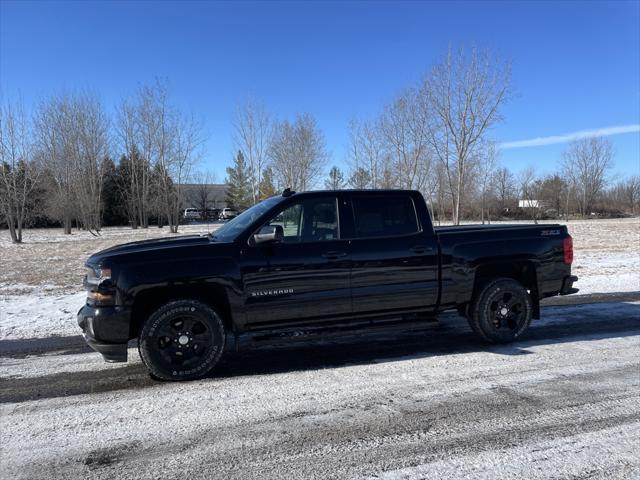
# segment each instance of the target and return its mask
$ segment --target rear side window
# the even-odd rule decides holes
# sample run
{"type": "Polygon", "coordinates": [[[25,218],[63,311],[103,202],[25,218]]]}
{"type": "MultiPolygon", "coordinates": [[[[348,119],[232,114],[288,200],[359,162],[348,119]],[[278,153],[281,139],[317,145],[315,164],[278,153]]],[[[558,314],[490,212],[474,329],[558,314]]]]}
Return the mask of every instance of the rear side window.
{"type": "Polygon", "coordinates": [[[352,201],[354,217],[355,233],[357,238],[365,238],[408,235],[419,231],[415,208],[411,197],[399,195],[397,196],[371,196],[353,197],[352,201]]]}

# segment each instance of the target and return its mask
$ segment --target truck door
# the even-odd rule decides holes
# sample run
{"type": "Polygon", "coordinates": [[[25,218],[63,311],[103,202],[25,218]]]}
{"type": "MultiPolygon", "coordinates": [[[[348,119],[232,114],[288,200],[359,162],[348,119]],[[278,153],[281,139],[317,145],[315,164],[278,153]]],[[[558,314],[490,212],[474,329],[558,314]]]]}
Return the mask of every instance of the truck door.
{"type": "Polygon", "coordinates": [[[338,209],[337,195],[304,197],[287,205],[270,219],[265,225],[281,225],[285,235],[281,242],[262,246],[258,245],[249,247],[251,257],[265,266],[245,279],[245,307],[247,327],[254,328],[302,324],[351,314],[350,279],[350,257],[348,253],[348,241],[341,238],[338,209]]]}
{"type": "MultiPolygon", "coordinates": [[[[436,307],[438,296],[438,254],[437,241],[430,223],[423,225],[418,214],[412,192],[403,192],[379,194],[361,192],[350,195],[352,222],[349,228],[352,268],[351,282],[354,313],[400,313],[404,311],[430,310],[436,307]]],[[[429,215],[423,204],[421,215],[429,215]]]]}

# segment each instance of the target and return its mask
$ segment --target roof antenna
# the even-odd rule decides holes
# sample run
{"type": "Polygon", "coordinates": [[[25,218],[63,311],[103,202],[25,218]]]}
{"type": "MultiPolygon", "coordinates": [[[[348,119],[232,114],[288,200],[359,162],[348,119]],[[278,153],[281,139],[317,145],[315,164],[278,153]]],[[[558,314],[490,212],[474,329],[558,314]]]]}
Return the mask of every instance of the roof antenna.
{"type": "Polygon", "coordinates": [[[285,188],[282,193],[282,197],[288,197],[296,193],[296,192],[291,190],[290,188],[285,188]]]}

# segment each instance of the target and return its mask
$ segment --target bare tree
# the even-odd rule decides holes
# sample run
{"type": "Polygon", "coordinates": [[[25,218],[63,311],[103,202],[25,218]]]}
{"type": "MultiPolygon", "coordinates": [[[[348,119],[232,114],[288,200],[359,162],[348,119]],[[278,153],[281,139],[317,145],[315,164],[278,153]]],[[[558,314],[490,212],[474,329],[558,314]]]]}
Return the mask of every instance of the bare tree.
{"type": "Polygon", "coordinates": [[[129,164],[129,174],[126,178],[127,183],[119,186],[130,208],[131,227],[135,229],[139,226],[147,228],[149,220],[149,198],[151,173],[150,162],[150,157],[145,155],[140,149],[144,149],[147,155],[151,155],[151,137],[153,133],[153,127],[150,132],[142,128],[141,106],[138,102],[139,97],[135,99],[135,103],[129,100],[123,100],[118,109],[116,127],[116,131],[120,141],[120,146],[124,150],[126,159],[129,164]]]}
{"type": "Polygon", "coordinates": [[[272,161],[272,169],[279,185],[291,188],[297,191],[302,191],[313,188],[318,181],[328,157],[324,136],[319,129],[315,120],[309,113],[298,115],[293,125],[286,121],[280,123],[276,126],[274,137],[269,150],[269,154],[272,161]]]}
{"type": "Polygon", "coordinates": [[[386,153],[379,120],[369,121],[362,121],[352,120],[350,123],[350,144],[348,156],[348,163],[352,172],[357,172],[360,168],[367,170],[370,176],[371,180],[370,184],[371,188],[379,188],[382,181],[383,173],[385,166],[385,159],[389,158],[386,153]]]}
{"type": "Polygon", "coordinates": [[[180,221],[180,214],[182,207],[182,185],[189,176],[192,168],[198,158],[199,148],[203,141],[202,128],[199,122],[191,115],[185,115],[170,104],[167,83],[157,81],[153,88],[148,87],[143,90],[143,129],[148,132],[152,127],[155,134],[152,138],[151,158],[159,173],[156,178],[157,183],[156,187],[162,200],[162,207],[172,233],[177,233],[180,221]],[[153,114],[153,119],[147,118],[148,114],[153,114]]]}
{"type": "Polygon", "coordinates": [[[471,169],[470,162],[474,157],[474,152],[491,127],[501,120],[500,110],[509,97],[510,91],[510,66],[494,60],[487,52],[482,52],[474,48],[467,53],[462,48],[455,55],[450,49],[444,60],[434,66],[423,84],[421,91],[429,110],[428,139],[435,155],[444,166],[450,191],[454,224],[459,224],[460,220],[461,206],[464,200],[464,189],[471,169]]]}
{"type": "Polygon", "coordinates": [[[38,158],[42,165],[47,183],[47,207],[49,215],[60,220],[65,234],[71,234],[72,223],[77,211],[75,202],[74,183],[77,179],[75,168],[76,162],[77,133],[75,130],[73,100],[69,94],[62,94],[42,101],[39,105],[35,117],[35,134],[38,152],[38,158]]]}
{"type": "Polygon", "coordinates": [[[262,103],[256,100],[248,100],[244,103],[237,106],[234,124],[234,140],[237,148],[242,151],[248,165],[251,185],[253,204],[257,203],[261,197],[260,186],[262,182],[262,174],[268,163],[269,146],[271,142],[273,131],[271,118],[262,103]]]}
{"type": "Polygon", "coordinates": [[[210,187],[215,181],[215,173],[208,170],[200,171],[193,173],[190,180],[195,185],[190,195],[189,201],[205,214],[215,200],[210,187]]]}
{"type": "Polygon", "coordinates": [[[530,213],[533,221],[537,224],[541,209],[542,206],[540,202],[540,181],[537,177],[533,167],[528,167],[520,173],[519,181],[521,198],[522,198],[520,206],[525,210],[530,213]]]}
{"type": "Polygon", "coordinates": [[[398,186],[402,188],[425,190],[431,171],[431,154],[427,140],[427,111],[424,107],[423,100],[414,89],[408,89],[400,94],[393,102],[386,107],[380,121],[380,130],[384,143],[384,147],[392,163],[398,186]]]}
{"type": "Polygon", "coordinates": [[[567,194],[567,184],[560,175],[556,174],[546,176],[542,181],[541,181],[539,195],[546,208],[548,208],[547,213],[549,213],[549,210],[553,210],[558,217],[561,217],[563,208],[563,204],[565,197],[567,194]]]}
{"type": "Polygon", "coordinates": [[[513,174],[505,167],[501,167],[496,170],[494,177],[494,187],[499,205],[501,216],[505,213],[508,207],[507,206],[514,198],[516,194],[517,184],[513,174]]]}
{"type": "Polygon", "coordinates": [[[613,146],[608,139],[601,137],[590,137],[573,142],[563,154],[563,173],[570,179],[570,183],[575,186],[580,212],[583,218],[588,213],[605,186],[607,172],[611,168],[613,160],[613,146]]]}
{"type": "Polygon", "coordinates": [[[197,161],[204,138],[201,124],[191,115],[184,114],[170,103],[168,82],[157,79],[154,84],[141,86],[132,101],[124,101],[120,108],[118,126],[119,135],[122,145],[126,148],[131,165],[130,194],[136,206],[137,222],[144,227],[148,227],[149,215],[152,212],[168,221],[172,233],[176,233],[179,227],[180,213],[182,206],[182,185],[189,176],[193,165],[197,161]]]}
{"type": "Polygon", "coordinates": [[[30,125],[21,103],[8,103],[0,107],[0,214],[6,220],[12,243],[22,243],[22,233],[28,211],[28,205],[39,175],[39,171],[33,159],[33,149],[30,125]]]}
{"type": "Polygon", "coordinates": [[[492,192],[494,187],[493,181],[495,176],[497,151],[495,143],[491,141],[485,143],[478,153],[477,165],[478,169],[477,176],[477,182],[479,186],[480,193],[481,221],[483,225],[485,222],[485,214],[488,223],[491,223],[490,216],[490,210],[488,207],[488,199],[492,192]]]}
{"type": "Polygon", "coordinates": [[[620,184],[620,191],[624,206],[632,215],[636,215],[640,206],[640,175],[633,175],[620,184]]]}
{"type": "Polygon", "coordinates": [[[109,120],[97,96],[85,93],[85,94],[73,96],[73,116],[72,121],[76,142],[74,159],[75,165],[75,176],[73,184],[73,188],[79,219],[84,228],[90,231],[97,231],[101,228],[102,205],[102,193],[105,161],[109,154],[109,120]]]}

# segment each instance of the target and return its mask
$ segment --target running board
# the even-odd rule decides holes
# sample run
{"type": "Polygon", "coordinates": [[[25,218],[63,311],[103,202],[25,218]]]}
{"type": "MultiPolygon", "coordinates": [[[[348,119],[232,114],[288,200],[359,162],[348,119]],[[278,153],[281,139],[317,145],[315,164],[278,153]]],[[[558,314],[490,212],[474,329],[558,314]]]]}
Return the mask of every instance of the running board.
{"type": "Polygon", "coordinates": [[[347,323],[324,325],[301,326],[268,330],[261,330],[246,332],[229,339],[234,345],[236,351],[262,346],[275,346],[293,344],[300,342],[317,341],[320,345],[323,341],[348,340],[361,340],[363,336],[371,336],[402,333],[406,334],[422,332],[438,324],[437,317],[416,317],[409,319],[405,317],[354,321],[347,323]]]}

